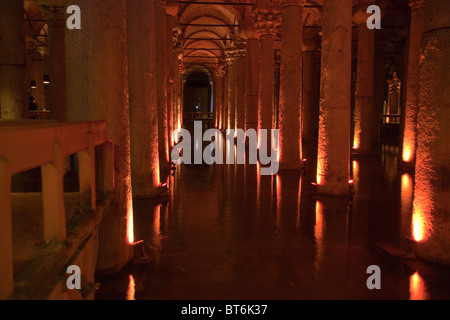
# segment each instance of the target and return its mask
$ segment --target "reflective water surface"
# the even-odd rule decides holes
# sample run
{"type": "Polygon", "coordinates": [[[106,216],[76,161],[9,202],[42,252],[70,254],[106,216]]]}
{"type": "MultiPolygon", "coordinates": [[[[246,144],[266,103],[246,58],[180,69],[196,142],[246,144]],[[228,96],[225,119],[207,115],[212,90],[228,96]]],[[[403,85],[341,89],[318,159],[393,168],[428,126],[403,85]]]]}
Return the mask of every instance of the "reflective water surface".
{"type": "MultiPolygon", "coordinates": [[[[178,300],[201,299],[211,300],[278,299],[449,299],[450,275],[448,268],[429,265],[411,258],[413,229],[411,215],[413,192],[413,177],[397,169],[398,149],[394,147],[384,147],[380,158],[359,158],[352,161],[354,196],[346,198],[331,198],[314,196],[312,183],[315,179],[315,162],[308,160],[304,172],[281,172],[276,176],[260,176],[260,165],[180,165],[169,181],[170,190],[166,200],[134,200],[134,241],[141,240],[146,260],[136,258],[119,274],[96,278],[101,283],[96,299],[131,299],[178,300]],[[366,283],[368,278],[367,267],[377,265],[381,270],[381,290],[368,290],[366,283]],[[407,259],[392,258],[381,252],[380,247],[394,248],[407,259]]],[[[307,154],[315,154],[312,148],[305,150],[305,158],[314,159],[307,154]]]]}

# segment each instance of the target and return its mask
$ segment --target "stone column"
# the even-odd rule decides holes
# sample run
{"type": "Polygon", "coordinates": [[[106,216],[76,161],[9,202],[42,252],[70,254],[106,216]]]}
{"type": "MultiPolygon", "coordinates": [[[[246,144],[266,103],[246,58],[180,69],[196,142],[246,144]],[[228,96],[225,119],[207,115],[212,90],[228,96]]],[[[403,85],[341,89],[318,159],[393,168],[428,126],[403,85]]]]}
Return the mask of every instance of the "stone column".
{"type": "Polygon", "coordinates": [[[374,147],[375,140],[374,133],[374,127],[378,125],[376,114],[374,108],[374,61],[375,39],[375,30],[370,30],[367,26],[367,20],[370,16],[365,12],[372,1],[361,0],[355,8],[353,18],[354,22],[358,25],[358,45],[357,68],[357,74],[355,100],[354,134],[352,147],[355,154],[366,156],[376,154],[374,147]]]}
{"type": "Polygon", "coordinates": [[[221,130],[226,131],[228,128],[228,112],[229,106],[228,99],[229,93],[228,89],[229,85],[229,79],[230,77],[228,64],[227,64],[223,83],[224,89],[223,87],[224,92],[223,99],[222,122],[222,126],[221,130]]]}
{"type": "Polygon", "coordinates": [[[303,63],[302,67],[303,71],[303,83],[302,110],[302,138],[303,142],[308,142],[313,141],[316,136],[317,138],[317,119],[316,115],[318,114],[314,99],[314,57],[318,44],[317,32],[314,30],[305,30],[303,36],[303,63]]]}
{"type": "Polygon", "coordinates": [[[258,130],[258,114],[259,92],[259,61],[258,57],[259,49],[259,39],[256,32],[252,33],[253,37],[247,38],[246,51],[246,68],[245,87],[246,99],[245,103],[246,111],[246,130],[251,129],[258,130]]]}
{"type": "Polygon", "coordinates": [[[67,96],[67,114],[69,122],[76,122],[96,120],[105,120],[107,124],[107,130],[108,138],[114,142],[114,174],[115,191],[111,210],[107,213],[99,226],[99,250],[97,264],[97,270],[101,272],[113,272],[118,271],[129,262],[130,255],[130,244],[133,240],[129,231],[132,224],[132,199],[130,161],[130,127],[128,93],[128,76],[126,1],[108,1],[107,11],[104,0],[68,0],[69,4],[77,5],[82,9],[82,29],[68,32],[66,38],[67,96]]]}
{"type": "Polygon", "coordinates": [[[245,65],[245,50],[242,50],[238,55],[236,63],[236,129],[241,129],[245,130],[246,115],[245,111],[245,84],[246,80],[245,65]]]}
{"type": "Polygon", "coordinates": [[[167,4],[166,0],[156,0],[156,15],[155,19],[156,37],[156,77],[158,116],[159,157],[160,169],[160,183],[166,183],[169,175],[169,150],[168,127],[168,118],[167,109],[168,99],[167,94],[168,90],[167,85],[168,74],[167,76],[166,54],[167,50],[166,13],[167,4]]]}
{"type": "Polygon", "coordinates": [[[0,119],[19,119],[26,116],[28,106],[27,91],[29,83],[26,83],[27,76],[25,39],[24,28],[24,7],[23,0],[2,0],[0,3],[0,38],[2,43],[0,53],[0,119]]]}
{"type": "Polygon", "coordinates": [[[167,134],[169,146],[169,153],[173,147],[172,142],[172,133],[174,129],[174,116],[175,112],[174,107],[174,102],[175,88],[174,81],[175,77],[174,70],[174,55],[173,30],[176,19],[177,10],[170,6],[167,6],[166,15],[166,64],[167,72],[166,70],[167,78],[167,134]]]}
{"type": "Polygon", "coordinates": [[[131,151],[131,169],[133,197],[155,197],[159,195],[159,186],[160,182],[159,175],[158,132],[158,117],[156,83],[155,71],[156,67],[155,58],[156,54],[155,17],[155,3],[144,0],[127,0],[127,23],[129,83],[130,123],[131,151]]]}
{"type": "Polygon", "coordinates": [[[270,135],[270,131],[272,128],[274,104],[274,63],[275,38],[280,22],[280,15],[275,13],[267,8],[258,8],[256,11],[256,17],[259,35],[259,89],[258,93],[259,97],[258,108],[258,130],[264,129],[268,130],[268,142],[270,135]]]}
{"type": "MultiPolygon", "coordinates": [[[[49,35],[49,73],[50,79],[49,104],[46,108],[52,110],[52,118],[62,122],[66,121],[66,73],[65,34],[66,30],[65,11],[64,0],[40,0],[41,8],[47,20],[49,35]]],[[[69,32],[76,32],[79,30],[72,30],[69,32]]]]}
{"type": "Polygon", "coordinates": [[[330,195],[348,195],[349,191],[348,181],[350,176],[350,125],[351,103],[351,51],[352,29],[352,0],[324,0],[323,12],[322,47],[320,113],[318,147],[317,175],[318,193],[330,195]]]}
{"type": "Polygon", "coordinates": [[[226,125],[225,129],[235,129],[236,109],[236,58],[234,49],[230,49],[227,53],[228,73],[228,92],[227,99],[228,97],[227,105],[228,105],[226,117],[226,125]]]}
{"type": "Polygon", "coordinates": [[[413,168],[415,161],[415,155],[417,135],[417,116],[418,108],[419,84],[419,70],[421,42],[424,31],[424,27],[425,19],[424,14],[425,0],[410,0],[411,12],[411,20],[410,29],[409,48],[408,67],[406,89],[406,100],[404,126],[402,153],[402,162],[408,167],[413,168]]]}
{"type": "Polygon", "coordinates": [[[224,86],[223,81],[224,83],[224,73],[225,75],[224,67],[223,65],[219,65],[215,75],[215,86],[214,84],[215,92],[215,97],[216,119],[216,128],[221,129],[222,127],[222,115],[224,103],[223,94],[224,86]]]}
{"type": "Polygon", "coordinates": [[[304,0],[284,0],[282,4],[281,48],[280,85],[279,113],[280,169],[300,169],[301,165],[302,153],[301,147],[302,141],[301,129],[302,117],[301,113],[302,99],[302,49],[303,27],[303,12],[304,0]]]}
{"type": "Polygon", "coordinates": [[[31,93],[35,100],[39,108],[45,108],[44,89],[44,85],[43,81],[44,73],[44,59],[42,55],[37,51],[33,51],[31,54],[31,80],[36,81],[36,88],[32,89],[31,93]]]}
{"type": "Polygon", "coordinates": [[[450,240],[449,236],[450,224],[450,168],[448,142],[450,138],[450,124],[448,120],[450,116],[450,74],[448,70],[448,62],[450,58],[450,1],[428,0],[425,6],[425,23],[420,62],[419,99],[419,107],[417,121],[417,141],[414,202],[413,207],[412,230],[413,237],[417,241],[416,254],[423,259],[442,264],[450,265],[450,240]]]}

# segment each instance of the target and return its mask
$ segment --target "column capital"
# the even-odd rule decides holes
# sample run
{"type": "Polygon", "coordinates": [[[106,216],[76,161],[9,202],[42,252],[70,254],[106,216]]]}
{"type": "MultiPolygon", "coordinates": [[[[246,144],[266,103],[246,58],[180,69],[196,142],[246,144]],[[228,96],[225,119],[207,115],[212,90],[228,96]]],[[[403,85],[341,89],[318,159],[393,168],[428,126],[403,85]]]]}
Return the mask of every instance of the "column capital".
{"type": "Polygon", "coordinates": [[[410,0],[409,3],[409,5],[412,9],[416,9],[425,7],[425,0],[410,0]]]}
{"type": "Polygon", "coordinates": [[[254,12],[254,15],[256,23],[257,31],[260,36],[266,35],[270,35],[274,36],[276,35],[281,24],[281,17],[280,10],[276,9],[272,7],[257,7],[254,12]]]}
{"type": "Polygon", "coordinates": [[[65,22],[65,12],[66,8],[63,1],[59,0],[38,0],[38,3],[42,12],[50,27],[53,26],[60,26],[61,22],[65,22]]]}
{"type": "Polygon", "coordinates": [[[361,25],[367,23],[367,19],[369,18],[371,14],[367,13],[367,9],[372,3],[373,5],[373,1],[367,0],[354,0],[353,11],[353,22],[358,25],[361,25]]]}
{"type": "Polygon", "coordinates": [[[226,69],[225,65],[222,63],[220,63],[215,71],[214,75],[214,79],[223,79],[224,75],[225,75],[226,69]]]}

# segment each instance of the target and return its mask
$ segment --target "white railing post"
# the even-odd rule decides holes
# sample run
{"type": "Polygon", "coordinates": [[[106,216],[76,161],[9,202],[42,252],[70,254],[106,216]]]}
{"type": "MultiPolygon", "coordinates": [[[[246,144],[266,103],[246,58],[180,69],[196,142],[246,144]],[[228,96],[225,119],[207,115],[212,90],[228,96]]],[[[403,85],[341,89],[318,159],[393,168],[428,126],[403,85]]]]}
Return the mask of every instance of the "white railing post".
{"type": "Polygon", "coordinates": [[[5,299],[13,293],[14,289],[13,253],[12,228],[11,205],[10,195],[11,189],[11,175],[8,158],[0,157],[0,299],[5,299]]]}
{"type": "Polygon", "coordinates": [[[66,238],[66,225],[65,216],[64,195],[63,184],[64,170],[62,148],[59,143],[55,143],[53,147],[53,154],[54,159],[52,163],[41,165],[42,187],[43,210],[44,224],[44,241],[64,241],[66,238]]]}

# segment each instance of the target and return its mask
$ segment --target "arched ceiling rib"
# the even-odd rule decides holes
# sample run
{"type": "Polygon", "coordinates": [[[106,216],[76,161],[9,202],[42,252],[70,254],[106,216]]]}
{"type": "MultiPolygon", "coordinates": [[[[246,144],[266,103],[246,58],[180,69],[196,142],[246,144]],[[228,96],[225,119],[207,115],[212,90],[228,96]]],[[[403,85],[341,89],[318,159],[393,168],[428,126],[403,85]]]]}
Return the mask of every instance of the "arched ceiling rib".
{"type": "MultiPolygon", "coordinates": [[[[193,3],[187,4],[180,4],[179,16],[180,16],[181,37],[183,46],[183,61],[188,71],[193,68],[197,70],[199,66],[203,66],[203,70],[207,69],[209,74],[213,74],[220,64],[225,58],[226,49],[230,46],[236,34],[240,32],[239,28],[242,20],[238,10],[234,6],[217,4],[219,2],[228,2],[223,0],[201,0],[202,4],[197,4],[193,3]],[[210,4],[204,4],[204,2],[215,2],[210,4]]],[[[234,3],[239,0],[233,0],[234,3]]]]}

